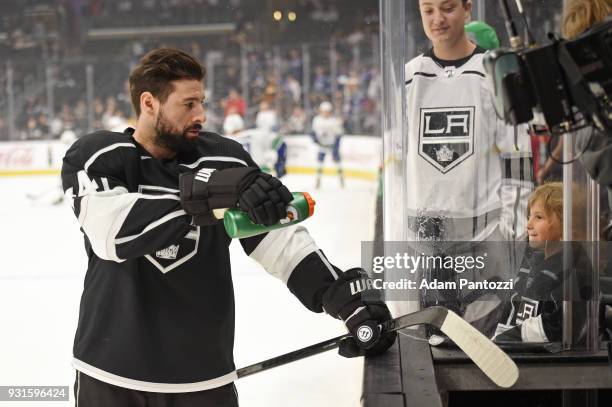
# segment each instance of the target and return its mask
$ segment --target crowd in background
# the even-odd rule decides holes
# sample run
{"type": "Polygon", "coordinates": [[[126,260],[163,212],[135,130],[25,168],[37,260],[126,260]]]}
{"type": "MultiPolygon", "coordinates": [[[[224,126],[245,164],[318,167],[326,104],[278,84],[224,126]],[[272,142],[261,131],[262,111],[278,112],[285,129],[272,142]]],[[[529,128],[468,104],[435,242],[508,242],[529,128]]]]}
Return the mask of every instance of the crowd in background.
{"type": "MultiPolygon", "coordinates": [[[[57,138],[66,128],[80,134],[97,129],[120,128],[134,119],[125,80],[126,74],[144,53],[156,47],[169,46],[183,49],[197,57],[205,64],[210,52],[218,56],[210,74],[214,78],[208,91],[207,129],[220,132],[229,106],[238,103],[247,128],[254,126],[261,102],[271,105],[278,118],[277,129],[288,134],[308,132],[311,119],[320,103],[326,100],[334,104],[335,112],[344,119],[346,132],[374,134],[379,126],[380,75],[377,68],[378,22],[376,1],[361,0],[370,7],[352,8],[350,3],[321,0],[301,0],[295,2],[295,10],[302,21],[300,27],[310,27],[306,31],[289,26],[286,20],[273,30],[264,30],[251,2],[236,0],[225,2],[214,0],[39,0],[29,0],[11,8],[10,1],[3,4],[4,12],[0,26],[7,36],[0,54],[6,54],[9,62],[0,67],[0,92],[8,92],[7,83],[12,82],[14,140],[57,138]],[[86,41],[83,36],[87,29],[184,24],[207,24],[232,21],[236,27],[230,34],[175,37],[152,36],[104,41],[86,41]],[[32,18],[34,9],[44,16],[45,5],[55,6],[60,40],[47,42],[39,38],[49,20],[32,18]],[[93,67],[92,93],[88,96],[87,65],[93,67]]],[[[0,99],[0,140],[9,139],[8,110],[8,95],[0,99]]]]}

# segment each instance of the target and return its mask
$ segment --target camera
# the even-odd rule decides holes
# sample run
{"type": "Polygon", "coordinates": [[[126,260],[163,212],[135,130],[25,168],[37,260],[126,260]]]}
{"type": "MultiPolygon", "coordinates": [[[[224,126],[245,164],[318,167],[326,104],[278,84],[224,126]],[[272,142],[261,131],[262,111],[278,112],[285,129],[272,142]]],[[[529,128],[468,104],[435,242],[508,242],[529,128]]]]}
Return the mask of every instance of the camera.
{"type": "MultiPolygon", "coordinates": [[[[612,134],[612,19],[609,18],[604,22],[594,26],[574,40],[564,40],[549,34],[551,43],[543,46],[493,50],[485,56],[485,68],[493,82],[495,98],[494,103],[498,115],[511,125],[529,122],[548,126],[552,134],[568,132],[590,125],[607,134],[612,134]]],[[[507,27],[512,24],[506,15],[507,27]]]]}

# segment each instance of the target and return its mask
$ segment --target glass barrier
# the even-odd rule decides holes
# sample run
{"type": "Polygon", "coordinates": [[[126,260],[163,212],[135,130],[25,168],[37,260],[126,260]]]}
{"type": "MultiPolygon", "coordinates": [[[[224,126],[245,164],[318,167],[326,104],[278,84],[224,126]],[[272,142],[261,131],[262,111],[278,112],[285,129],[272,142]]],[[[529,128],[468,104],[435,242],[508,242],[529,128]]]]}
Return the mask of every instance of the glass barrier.
{"type": "MultiPolygon", "coordinates": [[[[579,156],[576,135],[565,145],[542,128],[528,124],[510,125],[499,116],[494,106],[492,82],[482,63],[488,50],[510,46],[502,9],[497,2],[478,1],[440,5],[436,2],[380,1],[381,19],[382,90],[384,151],[383,182],[384,257],[395,267],[386,267],[385,280],[397,283],[409,281],[416,283],[417,289],[387,291],[386,296],[397,315],[422,307],[444,305],[493,338],[536,342],[561,341],[566,349],[597,349],[600,264],[604,263],[599,235],[602,199],[597,186],[584,172],[579,161],[563,167],[550,158],[555,154],[559,162],[563,146],[566,162],[579,156]],[[484,267],[472,267],[460,272],[453,265],[419,263],[410,274],[395,261],[428,257],[450,259],[480,259],[484,267]],[[552,268],[550,291],[557,291],[553,304],[528,290],[533,281],[545,282],[548,268],[552,268]],[[536,218],[542,212],[552,223],[551,230],[539,230],[536,218]],[[517,284],[512,289],[482,288],[484,282],[517,284]]],[[[560,32],[561,0],[525,2],[526,26],[513,1],[509,3],[520,35],[537,44],[548,44],[547,31],[560,32]]]]}

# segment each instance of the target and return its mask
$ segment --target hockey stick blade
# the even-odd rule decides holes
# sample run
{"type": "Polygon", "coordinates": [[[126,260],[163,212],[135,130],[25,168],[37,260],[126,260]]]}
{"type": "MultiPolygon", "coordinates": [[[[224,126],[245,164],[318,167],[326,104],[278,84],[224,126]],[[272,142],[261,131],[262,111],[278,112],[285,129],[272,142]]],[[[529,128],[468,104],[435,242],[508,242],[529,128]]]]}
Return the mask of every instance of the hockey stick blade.
{"type": "Polygon", "coordinates": [[[424,323],[435,326],[443,332],[498,386],[505,388],[511,387],[517,381],[519,374],[518,368],[512,359],[502,350],[488,338],[455,313],[441,306],[433,306],[418,312],[400,317],[386,323],[385,328],[388,324],[391,331],[420,323],[424,323]]]}
{"type": "MultiPolygon", "coordinates": [[[[459,348],[496,384],[501,387],[511,387],[518,378],[518,369],[514,362],[498,347],[486,337],[457,315],[443,307],[435,306],[396,318],[383,324],[382,329],[389,331],[396,331],[411,326],[425,324],[437,327],[456,343],[459,348]]],[[[237,370],[238,379],[244,377],[290,363],[308,357],[337,348],[343,339],[350,337],[349,333],[295,351],[260,362],[237,370]]]]}

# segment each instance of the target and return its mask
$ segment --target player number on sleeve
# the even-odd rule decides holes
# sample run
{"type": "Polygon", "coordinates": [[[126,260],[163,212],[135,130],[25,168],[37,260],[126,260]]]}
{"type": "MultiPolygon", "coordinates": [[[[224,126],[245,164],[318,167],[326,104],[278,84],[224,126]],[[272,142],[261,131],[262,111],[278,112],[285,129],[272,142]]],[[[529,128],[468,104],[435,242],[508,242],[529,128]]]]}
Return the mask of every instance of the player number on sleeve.
{"type": "MultiPolygon", "coordinates": [[[[100,187],[95,179],[90,179],[86,172],[82,170],[77,173],[79,190],[78,191],[78,196],[80,197],[97,191],[100,187]]],[[[102,190],[110,190],[108,179],[102,177],[100,180],[102,184],[102,190]]]]}

